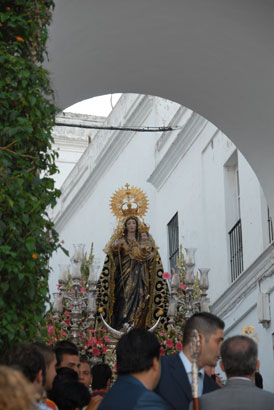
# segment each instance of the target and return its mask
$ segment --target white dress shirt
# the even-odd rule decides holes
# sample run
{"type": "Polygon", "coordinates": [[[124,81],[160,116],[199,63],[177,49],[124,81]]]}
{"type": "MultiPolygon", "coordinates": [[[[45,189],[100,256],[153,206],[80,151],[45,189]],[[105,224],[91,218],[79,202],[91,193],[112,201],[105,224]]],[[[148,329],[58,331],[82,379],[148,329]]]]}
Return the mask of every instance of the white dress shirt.
{"type": "MultiPolygon", "coordinates": [[[[179,354],[179,356],[184,366],[186,373],[187,373],[190,384],[192,384],[192,364],[183,352],[182,350],[179,354]]],[[[204,373],[204,369],[200,369],[198,375],[198,382],[199,396],[201,396],[203,392],[203,387],[204,373]]]]}

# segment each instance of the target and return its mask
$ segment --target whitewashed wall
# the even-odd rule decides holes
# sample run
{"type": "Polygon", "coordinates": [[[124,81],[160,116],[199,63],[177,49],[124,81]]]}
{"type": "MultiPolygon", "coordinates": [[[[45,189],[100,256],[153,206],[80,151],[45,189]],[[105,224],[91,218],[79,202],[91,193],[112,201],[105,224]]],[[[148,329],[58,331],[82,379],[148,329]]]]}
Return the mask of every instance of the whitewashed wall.
{"type": "MultiPolygon", "coordinates": [[[[186,108],[159,98],[131,94],[122,96],[104,125],[147,126],[180,125],[178,130],[162,133],[145,133],[113,131],[92,131],[89,145],[62,185],[62,195],[53,213],[56,226],[65,247],[71,252],[73,243],[84,243],[89,247],[94,241],[94,252],[102,267],[104,256],[103,249],[116,225],[116,218],[110,213],[109,200],[115,190],[127,183],[140,187],[147,193],[150,204],[149,211],[145,218],[159,247],[165,270],[169,270],[167,224],[178,211],[180,241],[184,247],[196,247],[197,267],[210,267],[210,288],[209,293],[213,311],[226,321],[227,335],[239,333],[244,325],[254,325],[259,338],[260,358],[267,388],[274,391],[270,381],[274,379],[273,350],[273,340],[274,328],[271,321],[267,330],[257,320],[257,304],[258,282],[260,278],[262,291],[268,292],[273,303],[273,266],[274,256],[273,247],[269,245],[267,230],[267,205],[257,179],[247,162],[228,138],[211,123],[186,108]],[[235,189],[232,163],[236,158],[238,162],[240,194],[240,210],[244,245],[244,273],[231,285],[228,232],[237,220],[235,189]],[[264,280],[266,274],[270,279],[264,280]]],[[[58,278],[58,264],[69,262],[67,257],[59,251],[51,260],[53,272],[50,278],[50,290],[54,292],[58,278]]],[[[70,151],[61,150],[64,160],[70,159],[70,151]]],[[[81,140],[76,131],[71,138],[81,140]]],[[[271,302],[271,314],[274,318],[274,308],[271,302]]],[[[60,161],[61,175],[63,165],[60,161]]]]}

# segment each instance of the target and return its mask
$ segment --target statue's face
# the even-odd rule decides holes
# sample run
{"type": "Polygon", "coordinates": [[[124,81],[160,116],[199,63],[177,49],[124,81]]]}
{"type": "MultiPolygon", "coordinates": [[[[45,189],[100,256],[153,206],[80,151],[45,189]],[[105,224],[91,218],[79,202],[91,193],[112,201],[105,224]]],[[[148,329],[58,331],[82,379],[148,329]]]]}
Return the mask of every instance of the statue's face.
{"type": "Polygon", "coordinates": [[[128,232],[135,232],[137,228],[137,225],[135,219],[129,219],[126,223],[126,227],[128,232]]]}

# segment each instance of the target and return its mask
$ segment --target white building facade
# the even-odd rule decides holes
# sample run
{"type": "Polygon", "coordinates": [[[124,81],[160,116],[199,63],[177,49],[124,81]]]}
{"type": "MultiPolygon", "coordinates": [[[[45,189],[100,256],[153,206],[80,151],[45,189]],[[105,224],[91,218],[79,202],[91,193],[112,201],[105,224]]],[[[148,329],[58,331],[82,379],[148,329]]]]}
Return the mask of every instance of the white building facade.
{"type": "MultiPolygon", "coordinates": [[[[110,212],[109,201],[114,191],[128,183],[144,190],[149,198],[149,210],[144,219],[150,226],[150,231],[159,247],[165,270],[169,271],[176,258],[179,246],[196,248],[196,268],[209,267],[211,311],[221,317],[226,323],[226,336],[242,333],[243,328],[258,340],[262,374],[264,378],[264,385],[267,390],[274,391],[274,360],[273,356],[274,334],[274,278],[274,258],[272,222],[264,195],[256,176],[245,159],[230,140],[210,122],[185,107],[157,97],[130,94],[123,95],[107,119],[69,114],[58,118],[58,122],[72,124],[135,127],[154,127],[171,126],[174,131],[158,132],[114,131],[62,127],[58,125],[54,132],[56,146],[60,153],[59,161],[60,173],[56,184],[61,186],[62,194],[52,216],[64,245],[71,253],[74,243],[86,243],[87,252],[93,241],[95,257],[99,259],[102,268],[104,257],[103,249],[117,224],[115,218],[110,212]]],[[[58,279],[58,264],[69,263],[69,259],[59,250],[51,262],[53,273],[50,279],[50,289],[54,293],[58,279]]]]}

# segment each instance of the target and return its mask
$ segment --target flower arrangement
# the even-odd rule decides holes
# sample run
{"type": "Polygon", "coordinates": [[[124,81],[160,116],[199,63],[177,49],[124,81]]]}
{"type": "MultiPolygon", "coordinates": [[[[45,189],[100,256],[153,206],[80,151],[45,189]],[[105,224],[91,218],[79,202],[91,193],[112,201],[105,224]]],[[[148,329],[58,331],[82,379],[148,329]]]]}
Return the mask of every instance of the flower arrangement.
{"type": "MultiPolygon", "coordinates": [[[[95,330],[86,327],[87,312],[83,309],[82,316],[79,321],[78,329],[78,341],[77,343],[80,353],[92,358],[99,358],[103,361],[107,352],[107,348],[110,340],[106,330],[102,329],[95,330]]],[[[53,315],[52,311],[49,311],[46,316],[46,325],[47,333],[46,342],[49,344],[53,344],[60,340],[69,339],[72,337],[71,305],[63,299],[62,304],[62,311],[59,313],[57,318],[53,315]]],[[[81,268],[81,273],[82,279],[80,282],[81,286],[80,291],[83,294],[87,292],[88,286],[88,277],[89,273],[88,266],[92,263],[94,258],[93,251],[93,244],[92,242],[89,257],[85,252],[81,268]]],[[[73,297],[74,291],[72,284],[72,277],[69,275],[65,290],[69,295],[73,297]]],[[[60,286],[58,283],[57,287],[59,290],[60,286]]]]}
{"type": "Polygon", "coordinates": [[[183,345],[182,342],[182,332],[179,332],[174,329],[170,328],[165,332],[159,332],[157,335],[159,341],[161,346],[160,347],[160,355],[175,354],[182,350],[183,345]]]}

